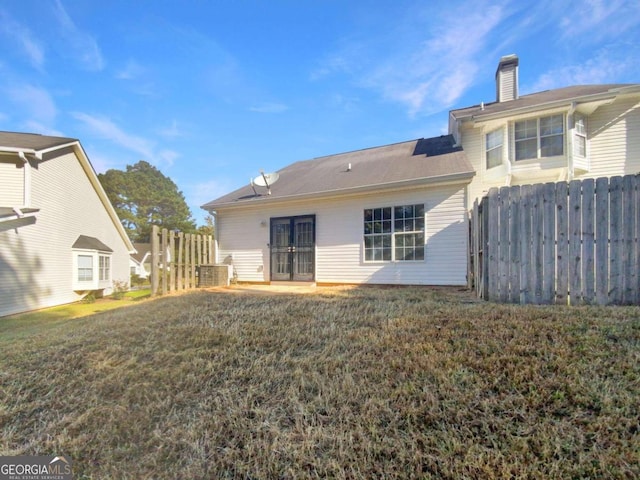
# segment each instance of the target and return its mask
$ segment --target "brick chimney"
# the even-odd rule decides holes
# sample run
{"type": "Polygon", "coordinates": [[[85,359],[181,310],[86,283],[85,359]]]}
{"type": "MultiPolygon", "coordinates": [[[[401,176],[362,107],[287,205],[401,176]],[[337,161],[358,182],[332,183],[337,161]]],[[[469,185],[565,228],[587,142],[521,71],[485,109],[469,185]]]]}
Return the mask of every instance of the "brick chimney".
{"type": "Polygon", "coordinates": [[[514,54],[501,57],[496,73],[496,102],[503,102],[518,99],[518,68],[519,58],[514,54]]]}

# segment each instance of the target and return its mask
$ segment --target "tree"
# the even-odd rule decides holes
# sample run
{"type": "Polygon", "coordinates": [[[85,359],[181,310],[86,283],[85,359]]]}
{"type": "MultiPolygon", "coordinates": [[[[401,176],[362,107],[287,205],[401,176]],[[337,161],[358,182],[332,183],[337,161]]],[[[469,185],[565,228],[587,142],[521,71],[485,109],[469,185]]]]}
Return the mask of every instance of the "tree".
{"type": "Polygon", "coordinates": [[[213,216],[209,215],[207,215],[204,220],[205,220],[205,225],[199,226],[197,230],[198,234],[215,236],[214,235],[215,229],[214,220],[213,216]]]}
{"type": "Polygon", "coordinates": [[[134,165],[126,165],[126,171],[112,169],[98,176],[101,183],[131,239],[136,242],[149,242],[152,225],[171,230],[178,230],[188,233],[194,233],[197,228],[183,194],[172,180],[161,173],[157,168],[145,161],[140,161],[134,165]]]}

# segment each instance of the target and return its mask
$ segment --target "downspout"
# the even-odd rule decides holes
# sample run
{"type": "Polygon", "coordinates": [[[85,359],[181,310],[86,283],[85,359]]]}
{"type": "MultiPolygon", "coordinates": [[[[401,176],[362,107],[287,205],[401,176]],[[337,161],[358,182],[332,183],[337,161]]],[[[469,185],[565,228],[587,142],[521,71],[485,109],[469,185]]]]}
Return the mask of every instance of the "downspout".
{"type": "Polygon", "coordinates": [[[19,158],[23,161],[24,174],[23,193],[23,203],[22,207],[26,208],[30,207],[31,193],[31,167],[29,162],[24,151],[19,151],[18,154],[19,158]]]}
{"type": "Polygon", "coordinates": [[[566,142],[567,150],[567,182],[573,181],[574,177],[573,147],[573,131],[575,127],[574,122],[574,114],[577,108],[577,104],[574,100],[571,104],[567,117],[567,138],[566,142]]]}

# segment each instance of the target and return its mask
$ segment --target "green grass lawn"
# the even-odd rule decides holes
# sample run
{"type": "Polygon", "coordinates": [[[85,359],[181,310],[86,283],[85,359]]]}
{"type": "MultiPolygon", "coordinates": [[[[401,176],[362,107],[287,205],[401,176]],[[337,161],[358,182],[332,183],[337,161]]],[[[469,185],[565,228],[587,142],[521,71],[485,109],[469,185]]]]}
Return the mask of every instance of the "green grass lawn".
{"type": "Polygon", "coordinates": [[[640,474],[640,435],[638,427],[640,388],[640,307],[526,307],[480,303],[455,290],[411,288],[358,288],[350,289],[321,289],[310,295],[273,295],[220,292],[201,292],[162,298],[77,319],[42,318],[28,322],[0,320],[0,455],[67,454],[73,459],[75,478],[339,478],[638,478],[640,474]]]}

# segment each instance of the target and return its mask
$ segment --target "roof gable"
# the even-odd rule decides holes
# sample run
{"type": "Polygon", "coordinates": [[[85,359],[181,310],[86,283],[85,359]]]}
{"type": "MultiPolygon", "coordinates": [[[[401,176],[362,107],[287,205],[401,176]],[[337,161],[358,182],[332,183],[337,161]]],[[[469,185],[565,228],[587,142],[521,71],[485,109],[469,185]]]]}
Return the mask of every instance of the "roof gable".
{"type": "Polygon", "coordinates": [[[583,102],[605,98],[614,97],[636,87],[640,87],[638,84],[601,84],[599,85],[583,85],[566,87],[525,95],[513,100],[483,104],[450,111],[453,117],[460,120],[489,116],[508,116],[521,110],[538,108],[541,110],[547,107],[558,106],[559,103],[568,105],[573,102],[583,102]]]}
{"type": "Polygon", "coordinates": [[[474,171],[461,148],[454,146],[454,141],[451,135],[425,139],[421,139],[296,162],[278,171],[279,180],[271,186],[269,195],[264,187],[255,187],[256,192],[248,185],[206,204],[202,208],[210,210],[224,206],[263,201],[268,201],[335,194],[345,194],[358,191],[404,185],[413,182],[431,182],[469,179],[473,176],[474,171]]]}
{"type": "Polygon", "coordinates": [[[57,137],[28,133],[6,132],[0,131],[0,150],[1,152],[4,146],[12,149],[21,149],[39,151],[46,150],[50,148],[71,144],[78,141],[77,139],[62,137],[57,137]]]}
{"type": "Polygon", "coordinates": [[[6,153],[12,155],[27,154],[31,157],[35,155],[35,159],[31,158],[29,160],[37,162],[45,160],[55,161],[57,157],[67,152],[73,152],[97,195],[128,250],[133,253],[134,248],[113,206],[109,200],[79,140],[73,138],[49,136],[29,133],[5,132],[0,132],[0,154],[6,153]]]}

